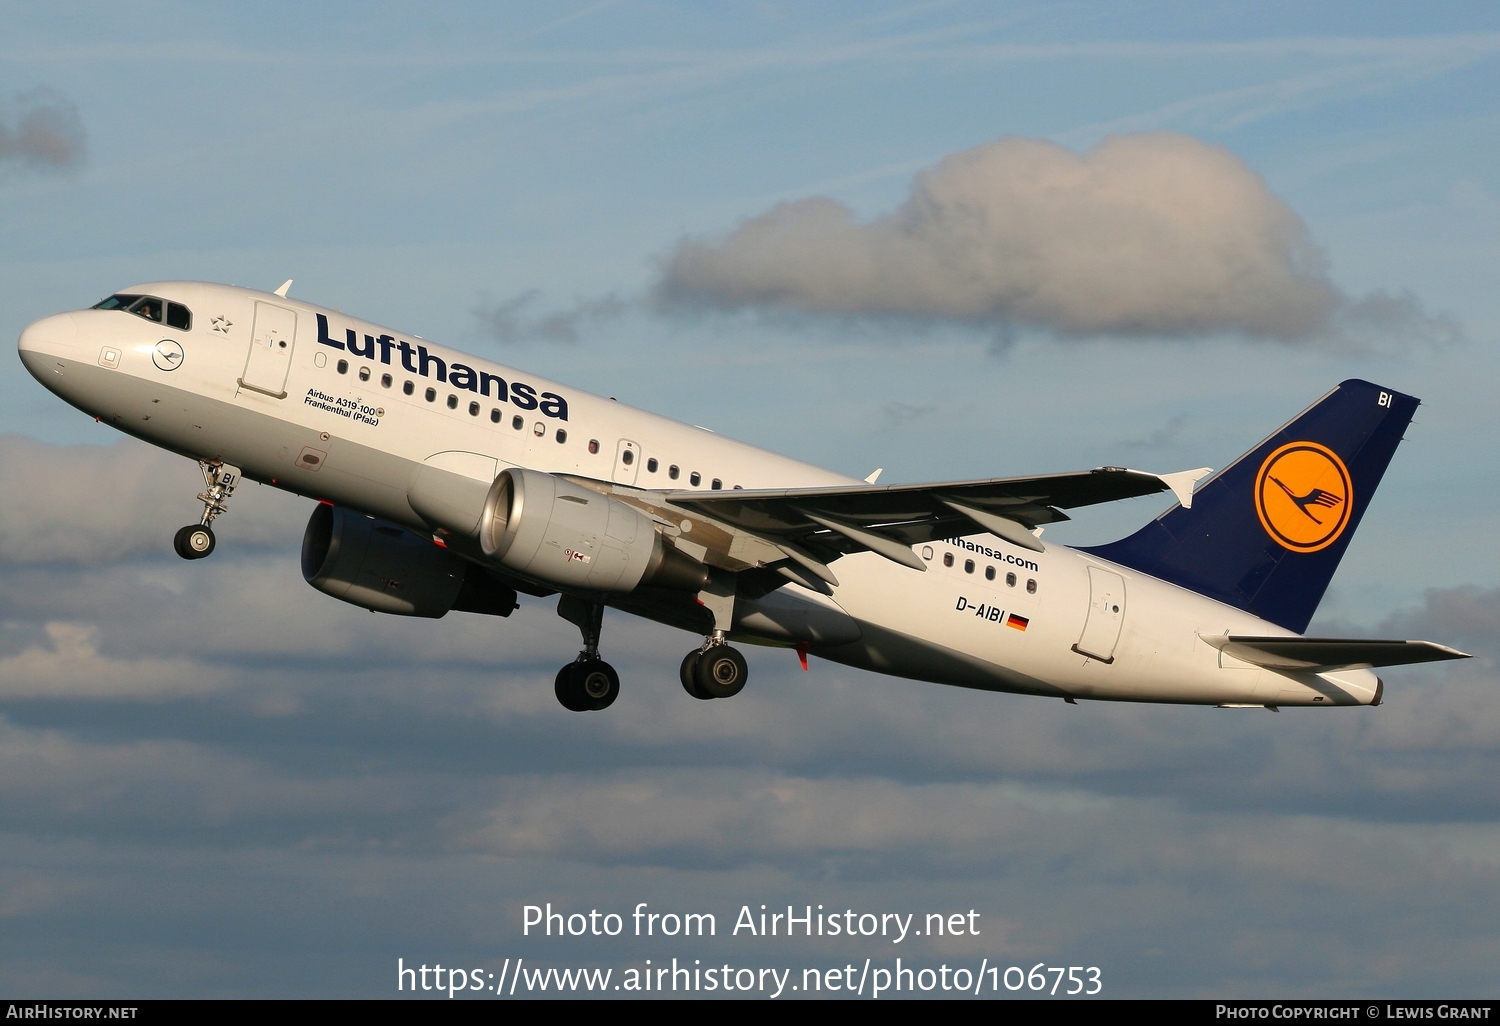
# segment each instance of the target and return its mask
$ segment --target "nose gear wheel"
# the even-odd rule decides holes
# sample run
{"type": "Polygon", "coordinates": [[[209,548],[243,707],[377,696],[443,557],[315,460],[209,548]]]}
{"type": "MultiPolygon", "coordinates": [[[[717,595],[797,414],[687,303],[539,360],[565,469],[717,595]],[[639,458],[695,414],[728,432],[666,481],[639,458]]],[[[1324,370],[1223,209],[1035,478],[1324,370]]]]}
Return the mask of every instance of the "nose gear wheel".
{"type": "Polygon", "coordinates": [[[174,549],[181,558],[192,560],[203,558],[211,554],[216,545],[216,539],[212,529],[205,525],[188,525],[178,530],[174,538],[174,549]]]}

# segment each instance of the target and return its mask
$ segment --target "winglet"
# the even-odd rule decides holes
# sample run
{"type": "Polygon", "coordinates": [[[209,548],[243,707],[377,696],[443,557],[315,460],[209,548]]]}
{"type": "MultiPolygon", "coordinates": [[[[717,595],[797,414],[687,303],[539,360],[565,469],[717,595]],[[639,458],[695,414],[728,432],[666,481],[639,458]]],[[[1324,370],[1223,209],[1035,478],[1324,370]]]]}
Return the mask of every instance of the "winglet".
{"type": "Polygon", "coordinates": [[[1198,468],[1198,469],[1172,473],[1154,475],[1166,485],[1172,491],[1178,502],[1185,509],[1190,509],[1192,505],[1193,493],[1193,487],[1199,480],[1212,473],[1212,468],[1198,468]]]}
{"type": "Polygon", "coordinates": [[[293,283],[293,279],[287,279],[280,287],[275,290],[275,295],[285,298],[290,287],[293,283]]]}
{"type": "Polygon", "coordinates": [[[883,468],[878,468],[864,479],[866,483],[874,485],[883,471],[883,468]]]}

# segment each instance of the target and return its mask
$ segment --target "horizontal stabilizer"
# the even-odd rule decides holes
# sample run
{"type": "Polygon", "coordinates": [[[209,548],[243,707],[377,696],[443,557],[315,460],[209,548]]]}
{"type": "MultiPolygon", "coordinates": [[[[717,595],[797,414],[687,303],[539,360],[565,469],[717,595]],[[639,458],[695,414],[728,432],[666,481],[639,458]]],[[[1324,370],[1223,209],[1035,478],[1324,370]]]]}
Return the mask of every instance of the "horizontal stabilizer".
{"type": "Polygon", "coordinates": [[[1378,667],[1468,658],[1468,654],[1433,642],[1414,640],[1335,639],[1303,637],[1265,637],[1199,634],[1205,642],[1227,655],[1251,664],[1275,670],[1325,670],[1378,667]]]}

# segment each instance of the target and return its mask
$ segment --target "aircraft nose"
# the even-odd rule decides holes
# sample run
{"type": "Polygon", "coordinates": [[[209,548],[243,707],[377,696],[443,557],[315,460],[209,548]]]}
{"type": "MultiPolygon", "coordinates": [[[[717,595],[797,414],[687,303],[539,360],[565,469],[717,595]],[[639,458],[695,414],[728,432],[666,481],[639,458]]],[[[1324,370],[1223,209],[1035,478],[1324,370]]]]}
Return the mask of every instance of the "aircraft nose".
{"type": "Polygon", "coordinates": [[[22,354],[60,355],[65,352],[70,352],[77,339],[78,331],[76,319],[70,314],[59,314],[37,320],[22,331],[17,347],[22,354]]]}

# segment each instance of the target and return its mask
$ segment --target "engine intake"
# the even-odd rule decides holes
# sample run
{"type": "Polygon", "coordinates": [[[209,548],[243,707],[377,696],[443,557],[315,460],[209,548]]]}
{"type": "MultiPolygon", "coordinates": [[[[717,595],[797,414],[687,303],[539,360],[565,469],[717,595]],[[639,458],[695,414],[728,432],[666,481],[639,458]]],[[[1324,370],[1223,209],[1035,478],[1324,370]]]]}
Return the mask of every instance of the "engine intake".
{"type": "Polygon", "coordinates": [[[709,568],[678,551],[660,534],[651,518],[631,505],[549,474],[515,467],[501,471],[488,490],[479,524],[479,542],[484,555],[507,568],[561,588],[629,592],[642,585],[697,591],[708,585],[709,568]]]}
{"type": "Polygon", "coordinates": [[[376,611],[400,615],[440,618],[452,610],[507,616],[516,608],[516,590],[488,575],[483,568],[460,558],[403,528],[347,509],[321,504],[313,511],[304,535],[300,562],[305,580],[316,589],[335,598],[376,611]]]}

